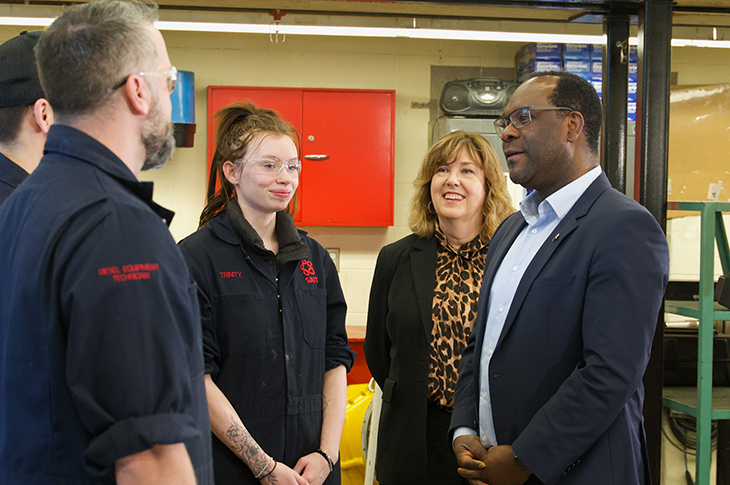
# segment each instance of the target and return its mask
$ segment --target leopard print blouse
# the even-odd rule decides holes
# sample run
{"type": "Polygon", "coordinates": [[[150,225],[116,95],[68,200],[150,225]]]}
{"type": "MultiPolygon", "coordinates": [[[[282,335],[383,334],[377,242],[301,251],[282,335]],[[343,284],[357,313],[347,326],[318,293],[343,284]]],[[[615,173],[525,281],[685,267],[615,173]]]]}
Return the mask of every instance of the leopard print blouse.
{"type": "Polygon", "coordinates": [[[429,359],[429,374],[428,393],[430,401],[448,409],[453,409],[455,387],[458,377],[459,362],[476,317],[478,299],[483,277],[485,260],[488,244],[484,244],[478,236],[468,243],[456,248],[450,245],[438,227],[434,235],[439,243],[437,248],[436,281],[432,309],[432,338],[429,359]]]}

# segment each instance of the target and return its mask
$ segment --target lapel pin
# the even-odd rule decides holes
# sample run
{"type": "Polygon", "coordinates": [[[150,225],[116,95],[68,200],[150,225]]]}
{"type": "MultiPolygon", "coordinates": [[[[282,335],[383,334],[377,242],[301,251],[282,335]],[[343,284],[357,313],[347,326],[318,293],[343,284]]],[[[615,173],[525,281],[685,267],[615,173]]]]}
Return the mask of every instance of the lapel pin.
{"type": "Polygon", "coordinates": [[[560,234],[558,234],[560,233],[556,234],[552,240],[552,241],[556,241],[559,238],[560,234]]]}

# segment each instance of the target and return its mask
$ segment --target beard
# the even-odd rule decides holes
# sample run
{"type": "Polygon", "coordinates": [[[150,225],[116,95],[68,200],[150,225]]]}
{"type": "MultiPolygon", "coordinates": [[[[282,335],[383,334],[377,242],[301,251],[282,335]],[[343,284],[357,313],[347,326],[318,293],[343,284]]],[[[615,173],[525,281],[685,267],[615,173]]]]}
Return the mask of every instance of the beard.
{"type": "Polygon", "coordinates": [[[154,104],[147,119],[142,124],[141,140],[145,148],[146,158],[141,170],[147,170],[159,168],[165,163],[171,159],[175,149],[175,139],[173,133],[173,126],[171,120],[165,118],[159,105],[159,100],[155,92],[154,99],[154,104]]]}

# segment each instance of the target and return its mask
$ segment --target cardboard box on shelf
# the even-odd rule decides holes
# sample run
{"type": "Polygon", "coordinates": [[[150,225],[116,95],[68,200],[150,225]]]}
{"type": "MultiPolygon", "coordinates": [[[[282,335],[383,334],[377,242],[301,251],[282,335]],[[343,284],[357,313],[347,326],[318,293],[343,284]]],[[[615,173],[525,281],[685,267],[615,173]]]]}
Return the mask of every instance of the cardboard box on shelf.
{"type": "Polygon", "coordinates": [[[587,61],[591,60],[591,53],[592,44],[564,44],[563,47],[563,56],[562,54],[563,61],[569,60],[572,61],[587,61]]]}
{"type": "Polygon", "coordinates": [[[591,79],[591,83],[596,91],[600,99],[601,98],[602,100],[602,78],[598,78],[592,77],[591,79]]]}
{"type": "Polygon", "coordinates": [[[589,60],[563,60],[563,71],[575,74],[586,80],[591,81],[591,68],[589,60]]]}
{"type": "Polygon", "coordinates": [[[549,71],[560,71],[562,58],[562,44],[554,43],[530,43],[522,46],[516,56],[517,72],[517,77],[518,81],[523,81],[530,77],[534,72],[549,71]]]}

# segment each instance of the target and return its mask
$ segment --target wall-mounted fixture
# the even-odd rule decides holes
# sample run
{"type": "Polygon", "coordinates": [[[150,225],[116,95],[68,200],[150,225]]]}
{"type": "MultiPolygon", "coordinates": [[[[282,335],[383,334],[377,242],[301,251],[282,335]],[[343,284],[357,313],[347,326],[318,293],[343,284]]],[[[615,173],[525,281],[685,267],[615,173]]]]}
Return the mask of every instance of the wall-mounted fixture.
{"type": "Polygon", "coordinates": [[[174,135],[177,147],[193,147],[194,141],[194,135],[196,131],[195,114],[194,73],[189,71],[178,71],[178,77],[175,89],[170,95],[172,106],[172,118],[174,130],[174,135]]]}

